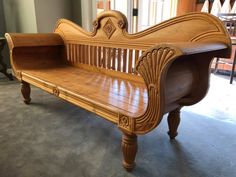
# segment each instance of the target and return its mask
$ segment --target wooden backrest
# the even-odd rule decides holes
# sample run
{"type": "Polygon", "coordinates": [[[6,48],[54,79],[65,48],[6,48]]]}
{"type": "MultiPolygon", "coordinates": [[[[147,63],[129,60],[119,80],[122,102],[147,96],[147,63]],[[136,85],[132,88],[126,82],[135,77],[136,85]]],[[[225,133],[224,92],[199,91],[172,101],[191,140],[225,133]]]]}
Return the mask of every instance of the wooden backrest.
{"type": "Polygon", "coordinates": [[[69,43],[66,45],[67,53],[67,59],[70,63],[75,65],[79,63],[102,68],[129,73],[134,73],[134,70],[135,64],[138,59],[141,55],[142,51],[140,50],[131,49],[117,48],[112,47],[96,46],[83,44],[69,43]]]}
{"type": "Polygon", "coordinates": [[[67,59],[72,65],[79,65],[83,64],[133,74],[135,74],[135,63],[144,51],[152,46],[162,43],[189,42],[202,41],[215,41],[215,37],[217,36],[219,41],[226,43],[228,43],[225,38],[226,30],[217,22],[217,18],[205,13],[194,13],[172,19],[135,34],[128,34],[127,29],[128,25],[126,17],[122,13],[115,11],[108,11],[101,13],[93,23],[93,31],[89,33],[69,20],[61,19],[57,24],[55,30],[63,39],[66,47],[67,59]]]}

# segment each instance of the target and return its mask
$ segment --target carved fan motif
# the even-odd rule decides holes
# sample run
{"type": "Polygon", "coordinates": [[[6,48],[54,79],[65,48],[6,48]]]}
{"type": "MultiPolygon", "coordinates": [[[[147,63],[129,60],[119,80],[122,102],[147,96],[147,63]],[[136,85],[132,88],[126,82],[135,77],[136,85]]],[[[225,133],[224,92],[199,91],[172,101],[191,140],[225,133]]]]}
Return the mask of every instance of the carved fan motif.
{"type": "Polygon", "coordinates": [[[103,28],[103,30],[107,36],[108,38],[109,40],[110,38],[114,32],[115,32],[116,28],[112,22],[110,18],[109,18],[103,28]]]}

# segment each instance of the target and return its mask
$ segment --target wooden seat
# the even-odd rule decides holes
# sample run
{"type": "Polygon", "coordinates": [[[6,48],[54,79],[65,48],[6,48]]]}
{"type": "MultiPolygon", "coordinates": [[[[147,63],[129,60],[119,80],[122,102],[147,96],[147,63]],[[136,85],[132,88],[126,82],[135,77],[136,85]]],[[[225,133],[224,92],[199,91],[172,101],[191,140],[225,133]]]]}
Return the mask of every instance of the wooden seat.
{"type": "Polygon", "coordinates": [[[104,107],[109,107],[111,110],[132,116],[137,116],[141,114],[145,111],[147,104],[147,91],[144,83],[138,82],[139,81],[125,80],[120,78],[109,76],[100,72],[92,72],[84,69],[76,68],[69,66],[62,66],[48,69],[30,70],[26,70],[21,74],[25,77],[28,77],[35,80],[36,82],[42,80],[59,89],[66,92],[69,90],[74,93],[78,100],[80,98],[85,98],[90,101],[92,111],[96,112],[96,105],[98,104],[104,107]]]}

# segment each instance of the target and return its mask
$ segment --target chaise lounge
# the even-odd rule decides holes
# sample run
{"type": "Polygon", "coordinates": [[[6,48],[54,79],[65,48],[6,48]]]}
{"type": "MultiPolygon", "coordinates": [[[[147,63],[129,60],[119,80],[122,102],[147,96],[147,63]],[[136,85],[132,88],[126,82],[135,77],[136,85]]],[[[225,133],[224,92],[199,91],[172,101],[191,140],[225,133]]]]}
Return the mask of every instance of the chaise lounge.
{"type": "Polygon", "coordinates": [[[168,113],[169,137],[173,140],[177,135],[177,129],[180,122],[180,109],[184,106],[192,105],[203,99],[207,92],[209,86],[210,66],[213,57],[229,57],[231,50],[231,40],[223,24],[217,18],[205,13],[192,13],[174,18],[135,34],[128,34],[127,29],[128,25],[126,17],[122,13],[115,11],[108,11],[99,15],[93,23],[93,32],[87,32],[69,20],[63,19],[58,21],[54,33],[44,34],[25,34],[9,33],[5,35],[10,49],[11,65],[16,77],[22,84],[22,95],[26,104],[30,104],[30,84],[38,87],[67,101],[96,114],[109,121],[113,122],[123,133],[122,139],[123,163],[124,168],[130,171],[134,168],[137,149],[137,135],[142,135],[148,133],[158,126],[162,119],[164,114],[168,113]]]}

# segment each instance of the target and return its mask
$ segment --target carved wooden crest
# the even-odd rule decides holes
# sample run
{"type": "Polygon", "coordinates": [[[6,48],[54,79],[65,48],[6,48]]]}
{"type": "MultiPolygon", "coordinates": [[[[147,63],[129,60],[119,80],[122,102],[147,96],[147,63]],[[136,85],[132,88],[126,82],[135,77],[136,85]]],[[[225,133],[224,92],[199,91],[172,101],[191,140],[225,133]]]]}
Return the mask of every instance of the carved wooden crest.
{"type": "Polygon", "coordinates": [[[109,18],[105,24],[103,28],[103,30],[107,36],[108,38],[109,40],[110,38],[114,32],[115,32],[116,28],[112,22],[110,18],[109,18]]]}

